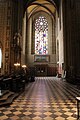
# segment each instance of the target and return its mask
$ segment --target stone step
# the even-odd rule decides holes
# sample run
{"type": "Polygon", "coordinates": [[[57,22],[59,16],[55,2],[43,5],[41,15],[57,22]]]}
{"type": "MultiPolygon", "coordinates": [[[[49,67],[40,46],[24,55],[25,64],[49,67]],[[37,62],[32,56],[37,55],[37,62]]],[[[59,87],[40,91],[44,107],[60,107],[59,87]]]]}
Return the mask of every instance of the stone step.
{"type": "Polygon", "coordinates": [[[15,93],[11,95],[4,101],[0,102],[0,106],[8,105],[12,103],[15,98],[18,97],[19,94],[17,93],[15,93]]]}
{"type": "Polygon", "coordinates": [[[8,91],[10,90],[1,90],[0,94],[0,98],[4,95],[10,92],[8,91]]]}
{"type": "Polygon", "coordinates": [[[9,98],[8,97],[14,94],[15,93],[9,91],[7,92],[6,93],[1,96],[3,97],[0,97],[0,102],[5,101],[9,98]]]}

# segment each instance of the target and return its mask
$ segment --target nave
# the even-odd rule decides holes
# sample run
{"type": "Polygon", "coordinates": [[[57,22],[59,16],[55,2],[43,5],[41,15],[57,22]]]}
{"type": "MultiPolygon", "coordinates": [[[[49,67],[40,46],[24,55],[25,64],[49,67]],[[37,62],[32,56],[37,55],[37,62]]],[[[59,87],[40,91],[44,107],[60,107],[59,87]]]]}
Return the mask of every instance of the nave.
{"type": "Polygon", "coordinates": [[[35,80],[35,82],[31,82],[25,87],[25,91],[18,97],[17,97],[11,105],[3,107],[0,107],[0,120],[76,120],[77,118],[77,113],[76,96],[80,96],[80,91],[77,87],[76,85],[73,85],[59,78],[49,77],[36,77],[35,80]]]}

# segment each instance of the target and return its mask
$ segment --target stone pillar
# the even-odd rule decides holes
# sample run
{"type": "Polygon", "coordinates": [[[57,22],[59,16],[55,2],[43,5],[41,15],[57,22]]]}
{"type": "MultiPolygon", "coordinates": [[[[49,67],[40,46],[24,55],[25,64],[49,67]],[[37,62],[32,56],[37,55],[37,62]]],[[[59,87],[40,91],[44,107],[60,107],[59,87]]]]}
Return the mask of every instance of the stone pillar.
{"type": "Polygon", "coordinates": [[[79,28],[80,24],[80,1],[78,0],[72,0],[68,1],[67,0],[63,1],[63,20],[64,28],[63,26],[64,32],[64,58],[65,68],[67,72],[67,78],[75,79],[75,78],[78,73],[80,74],[80,67],[79,69],[80,64],[79,60],[80,56],[80,43],[79,41],[80,35],[79,31],[80,32],[79,28]]]}

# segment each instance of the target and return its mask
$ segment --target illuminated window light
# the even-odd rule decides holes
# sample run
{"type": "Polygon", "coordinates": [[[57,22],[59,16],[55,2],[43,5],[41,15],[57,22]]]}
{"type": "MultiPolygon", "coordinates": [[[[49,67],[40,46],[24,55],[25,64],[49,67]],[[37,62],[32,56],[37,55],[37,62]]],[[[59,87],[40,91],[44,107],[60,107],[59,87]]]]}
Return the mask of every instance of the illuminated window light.
{"type": "Polygon", "coordinates": [[[0,47],[0,67],[1,69],[2,57],[2,52],[0,47]]]}
{"type": "Polygon", "coordinates": [[[47,19],[43,16],[39,16],[39,18],[35,20],[35,54],[43,54],[41,55],[45,54],[48,54],[48,23],[47,19]],[[37,25],[37,23],[38,23],[38,24],[37,25]],[[44,43],[45,43],[45,44],[44,45],[44,43]],[[46,48],[47,48],[47,49],[46,50],[46,48]]]}

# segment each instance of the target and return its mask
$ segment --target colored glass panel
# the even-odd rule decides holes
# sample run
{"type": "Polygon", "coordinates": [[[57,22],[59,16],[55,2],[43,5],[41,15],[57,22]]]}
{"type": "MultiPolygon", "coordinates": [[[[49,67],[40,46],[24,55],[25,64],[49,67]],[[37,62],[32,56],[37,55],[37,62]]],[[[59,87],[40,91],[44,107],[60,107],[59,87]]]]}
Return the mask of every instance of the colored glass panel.
{"type": "Polygon", "coordinates": [[[39,18],[35,20],[35,54],[39,54],[44,55],[48,54],[48,23],[45,17],[43,16],[39,16],[39,18]]]}

